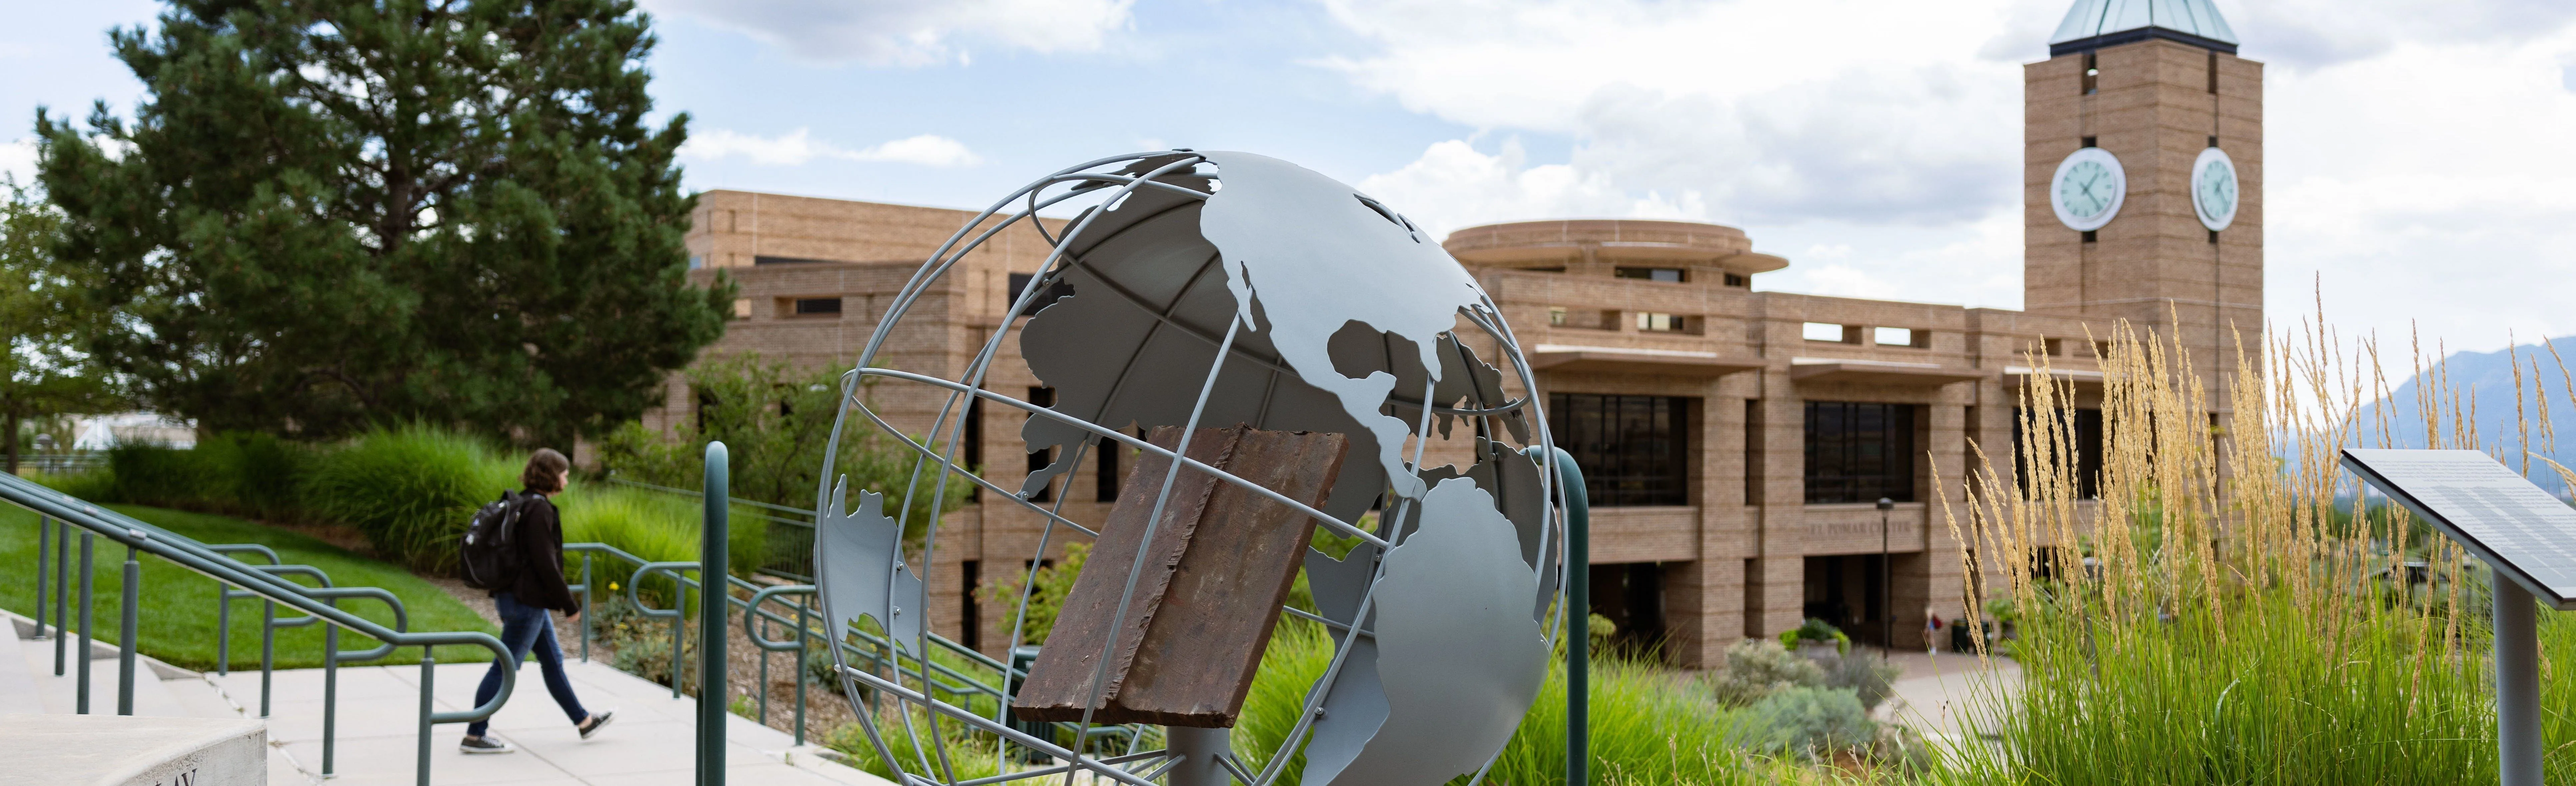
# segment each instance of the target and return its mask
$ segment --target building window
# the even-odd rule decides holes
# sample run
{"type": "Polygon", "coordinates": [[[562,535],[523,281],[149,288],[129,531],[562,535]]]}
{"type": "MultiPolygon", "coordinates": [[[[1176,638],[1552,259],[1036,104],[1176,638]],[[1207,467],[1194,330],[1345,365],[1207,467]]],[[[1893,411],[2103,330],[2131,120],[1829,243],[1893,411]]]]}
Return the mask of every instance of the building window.
{"type": "Polygon", "coordinates": [[[977,598],[977,592],[980,582],[980,560],[964,560],[960,562],[961,574],[961,626],[959,642],[970,650],[980,649],[980,617],[977,598]]]}
{"type": "Polygon", "coordinates": [[[2081,80],[2081,92],[2085,95],[2094,95],[2098,90],[2098,76],[2099,72],[2096,54],[2087,52],[2084,57],[2083,65],[2084,69],[2081,80]]]}
{"type": "MultiPolygon", "coordinates": [[[[1074,295],[1074,289],[1069,281],[1059,279],[1038,295],[1025,309],[1020,312],[1022,316],[1032,315],[1061,299],[1074,295]]],[[[1031,273],[1010,273],[1008,277],[1008,282],[1010,302],[1015,303],[1035,276],[1031,273]]]]}
{"type": "Polygon", "coordinates": [[[2093,136],[2082,136],[2080,142],[2079,148],[2091,148],[2097,146],[2097,137],[2093,136]]]}
{"type": "Polygon", "coordinates": [[[2027,495],[2034,493],[2032,470],[2047,453],[2065,452],[2061,459],[2072,459],[2074,492],[2077,499],[2098,499],[2104,458],[2103,417],[2100,409],[2081,409],[2061,410],[2066,418],[2062,429],[2053,438],[2043,434],[2031,410],[2016,408],[2012,435],[2015,460],[2015,474],[2018,486],[2027,495]],[[2067,443],[2053,447],[2030,444],[2039,439],[2063,440],[2067,443]]]}
{"type": "Polygon", "coordinates": [[[1648,312],[1636,312],[1636,328],[1641,331],[1658,332],[1683,332],[1686,325],[1686,317],[1665,313],[1648,312]]]}
{"type": "Polygon", "coordinates": [[[1613,274],[1618,278],[1673,283],[1687,282],[1686,270],[1680,268],[1637,267],[1616,267],[1613,274]]]}
{"type": "Polygon", "coordinates": [[[1561,327],[1567,325],[1569,311],[1562,307],[1551,307],[1548,312],[1548,324],[1553,327],[1561,327]]]}
{"type": "Polygon", "coordinates": [[[792,313],[798,316],[839,316],[843,310],[843,302],[842,298],[800,298],[793,300],[792,313]]]}
{"type": "Polygon", "coordinates": [[[1558,393],[1549,395],[1550,428],[1559,444],[1566,447],[1582,470],[1592,506],[1606,507],[1686,504],[1687,399],[1679,397],[1605,395],[1558,393]]]}
{"type": "Polygon", "coordinates": [[[1808,504],[1871,502],[1883,497],[1902,502],[1915,500],[1915,405],[1847,402],[1807,402],[1805,414],[1805,497],[1808,504]]]}
{"type": "Polygon", "coordinates": [[[1743,443],[1744,485],[1745,503],[1749,505],[1764,505],[1764,433],[1761,400],[1748,398],[1744,403],[1743,443]]]}
{"type": "MultiPolygon", "coordinates": [[[[1045,470],[1054,463],[1056,448],[1051,447],[1028,452],[1028,474],[1035,475],[1045,470]]],[[[1027,402],[1040,407],[1052,407],[1054,390],[1050,387],[1033,386],[1028,388],[1027,402]]],[[[1039,487],[1029,499],[1034,502],[1047,502],[1052,500],[1053,479],[1050,479],[1047,484],[1039,487]]]]}
{"type": "Polygon", "coordinates": [[[1723,284],[1728,287],[1743,288],[1749,288],[1749,277],[1743,274],[1731,273],[1726,273],[1723,277],[1723,284]]]}
{"type": "Polygon", "coordinates": [[[1104,503],[1114,503],[1118,500],[1123,476],[1122,459],[1129,449],[1123,443],[1101,436],[1095,449],[1097,456],[1095,461],[1096,477],[1096,501],[1104,503]]]}
{"type": "Polygon", "coordinates": [[[1806,340],[1811,341],[1860,344],[1860,330],[1858,326],[1850,326],[1833,323],[1807,322],[1802,324],[1802,337],[1806,340]]]}
{"type": "Polygon", "coordinates": [[[688,269],[700,269],[704,267],[704,257],[701,255],[692,255],[688,257],[688,269]]]}
{"type": "Polygon", "coordinates": [[[2097,242],[2097,231],[2091,230],[2081,232],[2081,242],[2089,244],[2097,242]]]}
{"type": "Polygon", "coordinates": [[[1874,331],[1873,340],[1877,345],[1919,348],[1928,347],[1928,332],[1908,328],[1886,327],[1876,327],[1874,331]]]}
{"type": "MultiPolygon", "coordinates": [[[[961,439],[964,443],[954,454],[962,458],[964,468],[977,473],[983,472],[983,397],[968,394],[964,409],[961,439]]],[[[968,491],[969,499],[980,501],[981,485],[970,484],[968,491]]]]}

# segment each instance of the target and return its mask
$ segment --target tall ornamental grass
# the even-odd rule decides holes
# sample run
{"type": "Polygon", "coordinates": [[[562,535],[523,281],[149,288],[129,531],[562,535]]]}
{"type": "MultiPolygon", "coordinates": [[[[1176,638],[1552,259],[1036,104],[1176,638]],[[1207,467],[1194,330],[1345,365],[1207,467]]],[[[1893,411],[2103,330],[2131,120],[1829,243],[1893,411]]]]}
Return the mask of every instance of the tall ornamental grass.
{"type": "MultiPolygon", "coordinates": [[[[1774,758],[1750,754],[1739,746],[1741,711],[1729,709],[1684,675],[1646,663],[1617,658],[1593,661],[1589,710],[1590,770],[1594,784],[1695,786],[1869,782],[1865,776],[1838,768],[1813,766],[1797,758],[1774,758]]],[[[1230,739],[1236,755],[1250,766],[1262,766],[1281,745],[1302,713],[1309,687],[1324,673],[1333,655],[1334,643],[1317,625],[1284,619],[1273,637],[1230,739]]],[[[1483,782],[1508,786],[1563,786],[1566,718],[1563,658],[1554,658],[1537,698],[1483,782]]],[[[1287,764],[1278,783],[1298,783],[1304,762],[1302,754],[1287,764]]]]}
{"type": "Polygon", "coordinates": [[[470,436],[416,425],[373,431],[318,457],[304,480],[303,495],[310,509],[322,516],[355,526],[382,555],[419,571],[445,575],[455,571],[457,541],[475,509],[517,485],[520,464],[470,436]]]}
{"type": "MultiPolygon", "coordinates": [[[[2387,399],[2387,375],[2372,362],[2376,346],[2343,344],[2322,330],[2275,338],[2259,362],[2244,352],[2234,373],[2211,374],[2164,336],[2123,329],[2111,338],[2100,399],[2104,426],[2099,500],[2080,499],[2070,411],[2087,392],[2043,381],[2021,392],[2023,474],[2017,479],[2002,456],[1983,456],[1964,503],[1943,507],[1971,581],[2023,610],[2012,654],[2022,667],[2021,690],[1983,682],[1996,739],[1957,742],[1942,781],[1984,784],[2457,784],[2495,781],[2496,740],[2485,570],[2397,510],[2365,504],[2336,455],[2368,434],[2373,448],[2404,432],[2413,446],[2483,449],[2440,369],[2418,369],[2420,412],[2362,418],[2362,405],[2387,399]],[[2233,413],[2213,415],[2211,389],[2222,383],[2235,391],[2233,413]]],[[[2576,662],[2576,622],[2543,614],[2543,707],[2576,706],[2576,677],[2559,667],[2576,662]]],[[[2576,783],[2576,717],[2562,711],[2544,716],[2549,783],[2576,783]]],[[[2517,397],[2576,396],[2576,378],[2559,367],[2527,375],[2517,357],[2517,397]]],[[[2518,471],[2557,472],[2545,462],[2490,448],[2518,471]]],[[[2524,421],[2521,446],[2554,440],[2551,424],[2524,421]]],[[[2047,357],[2033,357],[2034,379],[2047,379],[2047,357]]]]}

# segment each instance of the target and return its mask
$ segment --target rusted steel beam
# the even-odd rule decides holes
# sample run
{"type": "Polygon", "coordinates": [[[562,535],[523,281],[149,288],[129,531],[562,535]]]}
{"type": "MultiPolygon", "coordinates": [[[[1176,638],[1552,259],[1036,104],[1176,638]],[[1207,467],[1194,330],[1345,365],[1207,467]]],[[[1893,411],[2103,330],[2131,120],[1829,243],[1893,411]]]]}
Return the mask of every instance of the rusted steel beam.
{"type": "MultiPolygon", "coordinates": [[[[1112,625],[1170,461],[1147,455],[1133,468],[1018,697],[1015,714],[1024,720],[1077,721],[1089,707],[1094,723],[1143,723],[1199,728],[1233,726],[1316,525],[1287,506],[1186,468],[1175,478],[1122,624],[1112,625]],[[1114,629],[1118,634],[1096,707],[1091,701],[1094,672],[1114,629]]],[[[1187,455],[1306,504],[1321,506],[1341,467],[1349,442],[1342,434],[1258,430],[1240,426],[1202,429],[1191,439],[1187,455]]],[[[1157,427],[1148,440],[1167,449],[1178,443],[1180,427],[1157,427]]]]}

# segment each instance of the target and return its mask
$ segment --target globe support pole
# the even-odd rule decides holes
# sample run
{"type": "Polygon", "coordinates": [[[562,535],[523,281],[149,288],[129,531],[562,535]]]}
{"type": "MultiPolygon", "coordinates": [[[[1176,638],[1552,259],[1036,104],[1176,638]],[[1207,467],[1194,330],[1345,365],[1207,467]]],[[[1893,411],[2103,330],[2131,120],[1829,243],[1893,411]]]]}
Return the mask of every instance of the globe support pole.
{"type": "Polygon", "coordinates": [[[1232,779],[1218,758],[1229,751],[1229,730],[1224,728],[1166,727],[1168,752],[1183,758],[1170,771],[1167,783],[1171,786],[1227,786],[1232,779]]]}
{"type": "Polygon", "coordinates": [[[726,671],[728,584],[729,455],[723,442],[710,442],[705,448],[701,569],[699,573],[701,610],[697,758],[697,786],[722,786],[725,782],[724,732],[729,690],[726,671]]]}

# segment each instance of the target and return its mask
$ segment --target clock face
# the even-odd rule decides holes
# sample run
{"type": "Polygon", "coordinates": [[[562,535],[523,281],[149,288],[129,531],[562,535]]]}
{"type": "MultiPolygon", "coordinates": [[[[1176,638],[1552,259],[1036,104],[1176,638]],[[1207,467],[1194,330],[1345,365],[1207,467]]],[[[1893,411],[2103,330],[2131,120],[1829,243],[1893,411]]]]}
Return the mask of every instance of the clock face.
{"type": "Polygon", "coordinates": [[[2192,170],[2191,191],[2196,214],[2205,227],[2214,232],[2226,229],[2235,217],[2239,201],[2239,182],[2230,157],[2218,147],[2208,147],[2199,155],[2192,170]]]}
{"type": "Polygon", "coordinates": [[[2125,174],[2118,160],[2105,150],[2089,147],[2077,151],[2061,162],[2051,183],[2050,200],[2057,216],[2067,227],[2080,231],[2095,230],[2109,223],[2119,210],[2125,195],[2125,174]]]}

